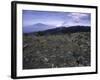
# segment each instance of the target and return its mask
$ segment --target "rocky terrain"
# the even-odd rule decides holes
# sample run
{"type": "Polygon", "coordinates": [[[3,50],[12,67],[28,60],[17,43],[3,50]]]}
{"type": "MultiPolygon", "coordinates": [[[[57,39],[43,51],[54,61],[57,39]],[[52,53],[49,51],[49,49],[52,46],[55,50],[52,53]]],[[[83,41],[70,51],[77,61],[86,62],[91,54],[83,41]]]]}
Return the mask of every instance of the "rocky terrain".
{"type": "Polygon", "coordinates": [[[69,67],[77,67],[86,66],[90,66],[91,61],[90,60],[91,58],[90,55],[91,57],[90,50],[91,52],[90,47],[90,32],[76,32],[74,33],[67,33],[61,34],[45,35],[40,34],[42,33],[37,33],[40,35],[31,35],[33,34],[29,35],[23,34],[23,69],[31,69],[48,68],[52,68],[69,67]]]}

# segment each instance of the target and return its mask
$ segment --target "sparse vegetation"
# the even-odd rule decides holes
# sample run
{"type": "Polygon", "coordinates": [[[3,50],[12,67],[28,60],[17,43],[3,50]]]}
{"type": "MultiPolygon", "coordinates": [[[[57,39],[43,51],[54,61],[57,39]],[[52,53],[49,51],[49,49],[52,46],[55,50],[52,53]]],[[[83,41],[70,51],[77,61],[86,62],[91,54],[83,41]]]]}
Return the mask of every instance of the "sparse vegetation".
{"type": "Polygon", "coordinates": [[[90,32],[78,32],[74,33],[70,33],[69,35],[69,33],[58,35],[60,34],[56,35],[58,34],[52,35],[42,35],[41,33],[37,33],[41,35],[40,36],[32,35],[23,35],[23,46],[25,45],[27,46],[23,47],[23,69],[45,68],[49,68],[64,67],[71,67],[86,66],[90,66],[91,61],[90,60],[91,57],[89,56],[91,55],[90,52],[90,32]]]}

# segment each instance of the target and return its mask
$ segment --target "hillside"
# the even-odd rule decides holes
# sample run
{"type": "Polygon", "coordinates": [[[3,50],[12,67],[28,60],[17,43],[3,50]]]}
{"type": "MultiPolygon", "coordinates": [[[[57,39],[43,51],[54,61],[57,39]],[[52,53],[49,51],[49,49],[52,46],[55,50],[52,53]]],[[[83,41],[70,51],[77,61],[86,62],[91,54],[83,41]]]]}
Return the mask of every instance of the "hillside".
{"type": "MultiPolygon", "coordinates": [[[[65,67],[77,67],[86,66],[90,66],[91,61],[89,60],[91,59],[90,54],[91,56],[90,51],[90,31],[83,32],[79,31],[74,32],[76,33],[70,32],[71,33],[66,33],[59,35],[60,34],[48,35],[44,35],[44,34],[39,36],[35,35],[33,35],[33,33],[26,35],[27,34],[23,34],[23,69],[30,69],[47,68],[54,68],[58,67],[56,68],[65,67]]],[[[60,32],[66,30],[67,29],[61,28],[65,30],[62,30],[60,28],[60,32]]],[[[46,33],[45,30],[44,32],[46,33]]],[[[58,28],[57,30],[59,30],[58,28]]],[[[41,34],[40,32],[39,34],[41,34]]],[[[50,30],[49,31],[50,33],[50,30]]]]}

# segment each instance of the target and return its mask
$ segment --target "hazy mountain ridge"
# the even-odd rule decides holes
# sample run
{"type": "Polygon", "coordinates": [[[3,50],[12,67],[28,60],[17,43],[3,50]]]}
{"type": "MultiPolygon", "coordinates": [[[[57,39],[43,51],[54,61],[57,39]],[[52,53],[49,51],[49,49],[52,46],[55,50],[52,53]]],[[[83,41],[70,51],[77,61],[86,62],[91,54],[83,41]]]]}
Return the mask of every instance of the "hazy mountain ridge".
{"type": "Polygon", "coordinates": [[[90,31],[90,27],[86,26],[72,26],[68,27],[61,27],[50,29],[43,31],[39,31],[45,34],[55,34],[58,33],[56,34],[61,33],[67,33],[71,32],[69,33],[82,32],[89,32],[90,31]]]}
{"type": "Polygon", "coordinates": [[[57,27],[52,29],[48,29],[46,30],[33,32],[29,33],[24,33],[27,34],[33,34],[37,35],[38,34],[43,35],[56,34],[60,34],[69,33],[82,32],[90,32],[90,26],[73,26],[67,27],[61,26],[63,27],[57,27]]]}
{"type": "Polygon", "coordinates": [[[40,23],[38,23],[36,24],[24,27],[23,28],[23,33],[35,33],[40,31],[41,32],[46,33],[50,33],[48,32],[52,33],[56,32],[54,33],[58,32],[62,32],[66,33],[67,32],[81,32],[79,31],[84,32],[90,31],[90,26],[84,26],[80,25],[74,26],[66,26],[68,27],[64,26],[59,26],[59,27],[51,25],[40,23]]]}
{"type": "Polygon", "coordinates": [[[53,27],[54,27],[56,26],[50,25],[39,23],[36,24],[24,27],[23,28],[23,32],[26,33],[30,33],[34,32],[43,31],[49,29],[53,27]]]}

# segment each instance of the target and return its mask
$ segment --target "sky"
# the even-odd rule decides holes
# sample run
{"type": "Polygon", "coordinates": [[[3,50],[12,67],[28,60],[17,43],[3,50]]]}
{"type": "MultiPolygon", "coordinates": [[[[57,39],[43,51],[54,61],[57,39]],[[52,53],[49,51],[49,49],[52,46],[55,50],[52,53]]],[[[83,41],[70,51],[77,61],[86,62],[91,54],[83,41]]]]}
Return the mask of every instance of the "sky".
{"type": "Polygon", "coordinates": [[[91,25],[91,14],[89,13],[84,13],[70,12],[59,12],[45,11],[41,11],[27,10],[23,10],[22,17],[23,27],[29,27],[36,24],[40,23],[48,25],[51,25],[57,27],[63,26],[66,27],[78,25],[89,26],[91,25]]]}

